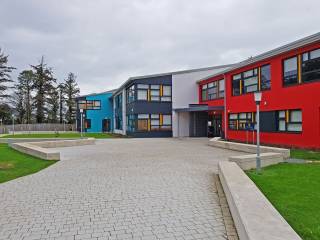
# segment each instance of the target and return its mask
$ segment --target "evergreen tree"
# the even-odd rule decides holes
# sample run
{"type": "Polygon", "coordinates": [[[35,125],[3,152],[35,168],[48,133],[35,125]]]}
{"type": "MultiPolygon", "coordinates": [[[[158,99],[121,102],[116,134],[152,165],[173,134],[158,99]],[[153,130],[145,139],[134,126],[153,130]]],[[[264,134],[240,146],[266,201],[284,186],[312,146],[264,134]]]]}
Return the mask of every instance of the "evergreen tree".
{"type": "Polygon", "coordinates": [[[58,88],[53,86],[52,86],[49,92],[47,100],[48,108],[47,114],[48,118],[48,122],[53,123],[57,123],[58,121],[59,102],[59,95],[58,88]]]}
{"type": "Polygon", "coordinates": [[[42,123],[44,122],[46,117],[45,113],[47,112],[46,110],[46,106],[48,94],[56,80],[54,79],[52,69],[47,67],[47,66],[44,62],[43,56],[39,64],[34,66],[33,65],[31,66],[33,70],[34,77],[33,86],[35,90],[35,99],[34,97],[35,104],[35,108],[36,122],[38,123],[42,123]]]}
{"type": "Polygon", "coordinates": [[[24,99],[24,91],[21,85],[17,84],[16,83],[12,102],[16,113],[17,123],[21,124],[24,123],[26,111],[25,112],[24,99]]]}
{"type": "Polygon", "coordinates": [[[75,121],[76,104],[75,99],[80,92],[80,90],[76,81],[76,76],[72,73],[70,72],[68,75],[67,79],[65,81],[64,86],[64,90],[66,98],[66,105],[67,109],[66,114],[66,119],[69,124],[74,123],[75,121]]]}
{"type": "Polygon", "coordinates": [[[61,83],[58,85],[59,97],[59,122],[62,124],[64,120],[64,115],[65,111],[64,106],[65,101],[64,90],[64,85],[65,84],[61,83]]]}
{"type": "Polygon", "coordinates": [[[11,107],[7,103],[4,103],[0,104],[0,120],[1,124],[11,124],[12,122],[12,115],[13,111],[11,107]]]}
{"type": "Polygon", "coordinates": [[[4,55],[0,47],[0,100],[9,97],[5,92],[8,88],[7,84],[11,82],[13,82],[10,75],[11,73],[15,68],[7,65],[8,63],[8,56],[4,55]]]}
{"type": "Polygon", "coordinates": [[[25,123],[31,123],[32,113],[33,109],[32,100],[32,95],[33,85],[34,75],[32,71],[30,70],[25,70],[21,72],[18,77],[18,86],[22,89],[24,97],[25,120],[25,123]]]}

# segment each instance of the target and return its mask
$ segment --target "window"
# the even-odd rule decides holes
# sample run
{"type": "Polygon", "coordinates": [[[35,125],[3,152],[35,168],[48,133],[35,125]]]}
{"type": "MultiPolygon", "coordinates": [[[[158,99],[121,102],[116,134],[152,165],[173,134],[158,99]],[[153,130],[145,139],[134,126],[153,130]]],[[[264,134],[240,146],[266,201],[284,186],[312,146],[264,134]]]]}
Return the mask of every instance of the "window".
{"type": "Polygon", "coordinates": [[[115,129],[123,130],[122,129],[122,94],[120,94],[115,97],[115,129]]]}
{"type": "Polygon", "coordinates": [[[297,132],[302,132],[302,111],[300,110],[289,110],[283,111],[285,110],[281,111],[278,111],[278,131],[297,132]]]}
{"type": "Polygon", "coordinates": [[[135,115],[131,114],[129,115],[127,115],[127,130],[132,132],[135,131],[135,115]]]}
{"type": "Polygon", "coordinates": [[[135,86],[133,85],[131,86],[127,89],[127,103],[131,103],[131,102],[135,101],[135,86]]]}
{"type": "Polygon", "coordinates": [[[148,93],[149,85],[143,84],[138,84],[137,87],[137,99],[140,100],[148,100],[148,93]]]}
{"type": "Polygon", "coordinates": [[[250,112],[251,113],[234,113],[229,115],[229,129],[234,130],[244,130],[248,129],[249,125],[255,122],[252,121],[252,115],[254,115],[250,112]]]}
{"type": "Polygon", "coordinates": [[[160,130],[160,115],[158,114],[151,114],[151,130],[160,130]]]}
{"type": "Polygon", "coordinates": [[[137,129],[140,131],[148,131],[148,124],[149,118],[149,114],[138,114],[137,129]]]}
{"type": "Polygon", "coordinates": [[[203,85],[202,86],[202,101],[206,101],[207,99],[207,84],[203,85]]]}
{"type": "Polygon", "coordinates": [[[268,64],[269,65],[262,66],[260,71],[261,83],[260,82],[261,86],[261,90],[266,90],[271,88],[271,74],[270,65],[268,64]]]}
{"type": "Polygon", "coordinates": [[[260,90],[267,90],[271,88],[271,79],[270,66],[269,64],[261,67],[255,68],[232,76],[232,92],[233,96],[237,96],[248,93],[256,92],[260,90]]]}
{"type": "Polygon", "coordinates": [[[160,101],[160,85],[151,85],[150,88],[151,90],[150,91],[151,101],[160,101]]]}
{"type": "Polygon", "coordinates": [[[216,99],[218,97],[217,86],[217,84],[218,86],[217,81],[213,82],[212,82],[208,84],[208,100],[216,99]]]}
{"type": "Polygon", "coordinates": [[[232,79],[232,92],[234,96],[238,96],[238,95],[242,94],[241,78],[241,74],[236,74],[238,75],[234,75],[232,79]]]}
{"type": "Polygon", "coordinates": [[[79,101],[78,102],[78,107],[79,109],[92,110],[100,110],[101,108],[101,101],[99,100],[81,100],[79,101]]]}
{"type": "Polygon", "coordinates": [[[294,58],[291,58],[284,60],[283,65],[283,69],[284,85],[290,85],[298,83],[298,58],[296,57],[292,57],[294,58]]]}
{"type": "Polygon", "coordinates": [[[163,85],[162,88],[163,93],[162,91],[161,101],[166,102],[170,102],[172,99],[172,87],[168,85],[163,85]]]}
{"type": "Polygon", "coordinates": [[[256,67],[255,69],[244,72],[242,76],[243,76],[243,93],[247,93],[254,92],[258,91],[258,70],[256,67]]]}
{"type": "Polygon", "coordinates": [[[305,82],[311,82],[316,80],[320,80],[320,49],[318,49],[302,54],[302,81],[305,82]]]}
{"type": "Polygon", "coordinates": [[[222,98],[223,96],[224,98],[225,87],[225,83],[224,79],[220,80],[219,81],[218,85],[219,87],[219,91],[218,89],[219,93],[218,91],[218,96],[222,98]]]}
{"type": "Polygon", "coordinates": [[[211,82],[207,84],[201,86],[201,97],[202,101],[212,100],[214,99],[223,98],[224,96],[224,81],[222,78],[222,80],[211,82]]]}
{"type": "Polygon", "coordinates": [[[170,130],[172,125],[172,120],[171,115],[164,115],[162,116],[163,120],[161,128],[163,130],[170,130]]]}

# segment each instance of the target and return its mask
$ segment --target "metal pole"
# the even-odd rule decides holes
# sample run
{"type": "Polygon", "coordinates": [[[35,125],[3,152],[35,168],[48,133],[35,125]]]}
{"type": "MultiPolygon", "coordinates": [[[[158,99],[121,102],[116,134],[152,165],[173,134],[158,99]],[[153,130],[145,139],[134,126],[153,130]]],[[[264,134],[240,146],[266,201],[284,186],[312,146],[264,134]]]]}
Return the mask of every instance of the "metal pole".
{"type": "Polygon", "coordinates": [[[81,139],[83,136],[83,113],[79,113],[81,114],[81,139]]]}
{"type": "Polygon", "coordinates": [[[13,136],[15,134],[15,130],[14,121],[14,116],[12,117],[13,125],[13,136]]]}
{"type": "Polygon", "coordinates": [[[256,167],[257,173],[260,173],[261,171],[261,166],[260,149],[260,107],[258,103],[257,106],[257,152],[256,163],[256,167]]]}

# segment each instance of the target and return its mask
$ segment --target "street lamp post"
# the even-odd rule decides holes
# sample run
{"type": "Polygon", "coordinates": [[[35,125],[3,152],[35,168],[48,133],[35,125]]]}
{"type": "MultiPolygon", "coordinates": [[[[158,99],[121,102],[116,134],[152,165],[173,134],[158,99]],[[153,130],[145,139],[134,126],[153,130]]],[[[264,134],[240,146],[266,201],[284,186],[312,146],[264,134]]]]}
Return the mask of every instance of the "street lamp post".
{"type": "Polygon", "coordinates": [[[261,92],[258,92],[254,93],[254,98],[256,105],[256,112],[257,130],[257,148],[256,165],[256,169],[257,173],[260,173],[261,171],[261,166],[260,149],[260,106],[262,95],[262,93],[261,92]]]}
{"type": "Polygon", "coordinates": [[[14,119],[15,121],[14,117],[15,118],[14,114],[12,114],[12,118],[13,128],[13,136],[15,133],[15,126],[14,123],[15,125],[14,119]]]}
{"type": "Polygon", "coordinates": [[[81,139],[83,136],[83,109],[80,109],[80,119],[81,117],[80,121],[82,122],[80,122],[81,134],[81,139]]]}

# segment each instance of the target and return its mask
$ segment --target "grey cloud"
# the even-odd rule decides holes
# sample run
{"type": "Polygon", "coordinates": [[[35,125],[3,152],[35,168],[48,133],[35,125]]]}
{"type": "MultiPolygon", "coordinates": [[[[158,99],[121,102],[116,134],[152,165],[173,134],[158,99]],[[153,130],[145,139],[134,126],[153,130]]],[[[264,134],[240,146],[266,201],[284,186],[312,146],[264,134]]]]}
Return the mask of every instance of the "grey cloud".
{"type": "Polygon", "coordinates": [[[0,11],[2,18],[0,22],[0,45],[10,57],[10,62],[20,71],[39,60],[41,55],[45,55],[47,62],[54,70],[58,79],[63,80],[69,71],[75,72],[78,77],[82,93],[96,92],[113,88],[118,86],[130,76],[190,68],[201,67],[237,62],[243,60],[252,55],[260,53],[307,35],[319,31],[318,26],[320,18],[318,11],[320,4],[319,0],[309,0],[305,5],[297,0],[268,1],[246,0],[201,0],[197,1],[185,0],[94,0],[90,1],[80,0],[59,0],[55,1],[43,0],[2,0],[0,11]]]}

